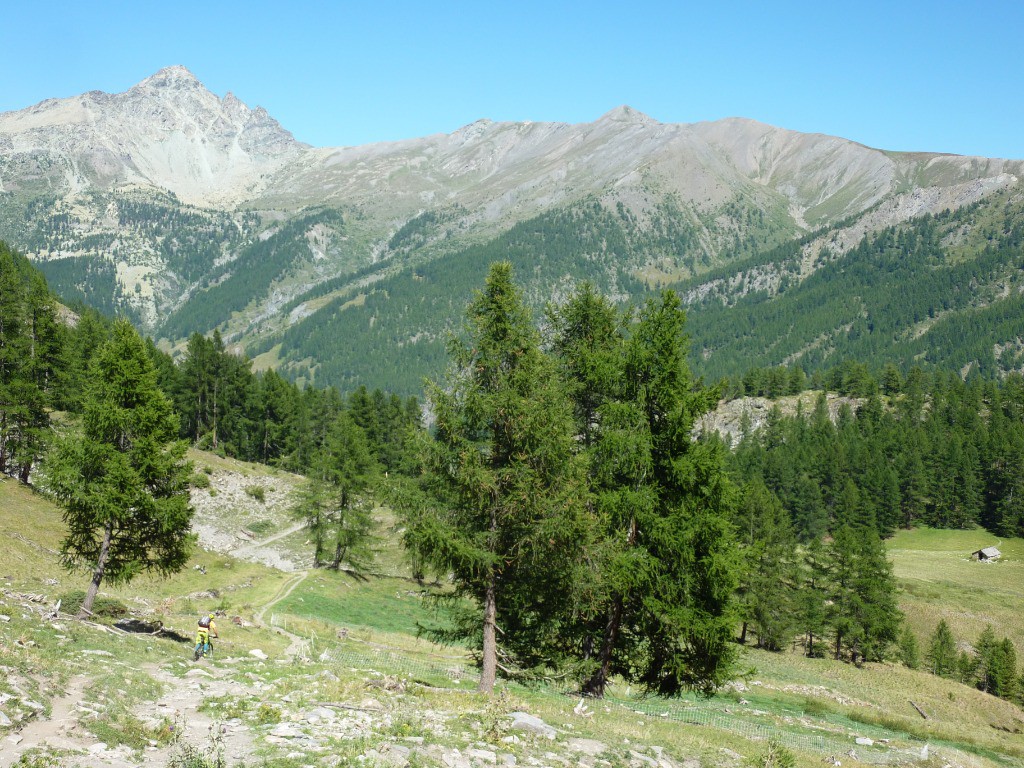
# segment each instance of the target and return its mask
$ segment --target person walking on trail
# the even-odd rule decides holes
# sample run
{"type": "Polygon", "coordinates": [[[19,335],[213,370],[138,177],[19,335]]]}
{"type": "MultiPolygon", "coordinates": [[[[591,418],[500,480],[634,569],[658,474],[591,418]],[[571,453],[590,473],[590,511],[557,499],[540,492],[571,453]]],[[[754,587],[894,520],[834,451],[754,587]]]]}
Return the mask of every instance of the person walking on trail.
{"type": "Polygon", "coordinates": [[[199,619],[196,644],[197,652],[201,650],[201,654],[205,656],[212,653],[210,642],[211,637],[215,638],[219,637],[216,626],[214,612],[199,619]]]}

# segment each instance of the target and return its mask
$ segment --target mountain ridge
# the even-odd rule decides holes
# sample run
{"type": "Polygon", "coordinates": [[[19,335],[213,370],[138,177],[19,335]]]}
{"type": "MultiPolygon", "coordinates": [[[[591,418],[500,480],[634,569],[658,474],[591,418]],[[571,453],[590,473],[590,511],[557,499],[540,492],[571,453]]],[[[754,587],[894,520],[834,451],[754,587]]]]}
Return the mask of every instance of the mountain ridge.
{"type": "Polygon", "coordinates": [[[825,134],[805,134],[738,117],[684,124],[662,123],[624,104],[585,124],[477,120],[452,132],[352,147],[315,147],[299,142],[261,107],[250,108],[231,93],[216,97],[183,65],[161,70],[120,94],[93,92],[0,115],[0,235],[38,261],[58,290],[104,296],[104,306],[119,306],[171,347],[192,331],[220,333],[245,348],[263,350],[298,317],[314,316],[337,298],[345,304],[385,277],[456,254],[479,259],[508,234],[536,259],[546,254],[543,237],[527,247],[522,224],[589,229],[594,236],[557,237],[562,253],[546,267],[524,264],[532,296],[562,295],[565,286],[589,273],[621,300],[641,298],[642,291],[683,282],[696,300],[709,291],[776,290],[787,282],[803,280],[874,232],[1019,188],[1024,161],[942,154],[890,152],[825,134]],[[702,287],[694,281],[814,233],[795,272],[791,262],[748,278],[737,272],[702,287]],[[550,283],[531,283],[542,272],[550,283]]]}

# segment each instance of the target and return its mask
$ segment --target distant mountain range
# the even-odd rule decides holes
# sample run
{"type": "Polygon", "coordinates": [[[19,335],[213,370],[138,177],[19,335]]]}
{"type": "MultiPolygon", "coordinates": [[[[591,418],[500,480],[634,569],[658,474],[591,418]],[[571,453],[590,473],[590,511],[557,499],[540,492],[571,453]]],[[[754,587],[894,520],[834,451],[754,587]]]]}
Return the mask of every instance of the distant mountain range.
{"type": "Polygon", "coordinates": [[[184,67],[170,67],[118,95],[93,92],[0,115],[0,236],[37,261],[58,293],[133,315],[148,332],[174,346],[192,332],[219,328],[226,339],[295,376],[344,386],[358,382],[412,391],[443,363],[443,343],[492,258],[511,258],[528,296],[537,307],[587,278],[618,299],[639,300],[660,286],[676,286],[691,302],[691,328],[699,358],[714,375],[785,362],[824,367],[839,354],[865,354],[873,361],[955,363],[935,358],[928,336],[957,319],[969,326],[982,314],[1006,310],[1010,320],[988,323],[981,353],[956,365],[996,371],[1014,367],[1024,331],[1010,309],[1021,293],[1020,248],[1012,236],[1022,217],[1022,161],[885,151],[820,134],[802,134],[742,119],[690,124],[663,124],[624,106],[586,124],[476,122],[450,134],[356,147],[318,148],[299,143],[264,110],[212,94],[184,67]],[[856,340],[874,335],[885,303],[935,305],[893,322],[869,345],[856,340]],[[878,293],[897,279],[910,281],[917,298],[878,293]],[[889,281],[863,273],[886,268],[889,281]],[[740,317],[758,328],[732,328],[740,317]],[[842,286],[858,296],[830,296],[842,286]]]}

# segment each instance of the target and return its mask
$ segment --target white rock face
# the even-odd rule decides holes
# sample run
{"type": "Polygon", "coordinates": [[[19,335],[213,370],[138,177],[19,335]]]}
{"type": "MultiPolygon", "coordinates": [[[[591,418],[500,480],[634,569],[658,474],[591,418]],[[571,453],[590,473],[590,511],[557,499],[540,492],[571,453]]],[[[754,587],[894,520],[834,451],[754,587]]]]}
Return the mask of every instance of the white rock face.
{"type": "Polygon", "coordinates": [[[799,223],[805,214],[833,219],[865,210],[911,179],[941,186],[1021,172],[1021,162],[939,155],[887,153],[836,137],[790,131],[739,118],[692,124],[663,124],[625,105],[587,124],[477,121],[452,133],[358,147],[314,149],[298,142],[260,107],[251,109],[230,93],[221,98],[208,91],[185,67],[163,69],[120,95],[93,91],[73,98],[47,100],[23,110],[0,114],[0,182],[9,191],[46,180],[68,193],[137,184],[170,190],[185,202],[227,209],[252,199],[294,208],[311,202],[374,203],[408,218],[427,203],[460,203],[490,220],[523,216],[597,192],[634,189],[649,183],[709,210],[740,193],[780,195],[790,201],[791,213],[799,223]]]}
{"type": "Polygon", "coordinates": [[[95,91],[67,99],[50,99],[24,110],[0,114],[0,151],[7,161],[6,183],[9,190],[36,178],[49,178],[71,192],[131,184],[148,184],[169,190],[186,202],[210,205],[229,205],[258,191],[262,178],[305,149],[261,108],[251,109],[230,93],[221,99],[207,90],[185,67],[177,66],[164,69],[123,93],[114,95],[95,91]]]}

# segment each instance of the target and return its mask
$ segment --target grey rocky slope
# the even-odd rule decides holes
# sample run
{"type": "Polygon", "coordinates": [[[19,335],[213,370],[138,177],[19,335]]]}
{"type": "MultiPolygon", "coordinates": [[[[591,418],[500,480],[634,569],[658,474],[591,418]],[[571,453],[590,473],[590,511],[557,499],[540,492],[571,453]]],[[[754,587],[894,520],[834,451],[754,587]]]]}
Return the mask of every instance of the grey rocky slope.
{"type": "MultiPolygon", "coordinates": [[[[1022,161],[930,154],[891,153],[832,136],[799,133],[738,118],[691,124],[664,124],[623,105],[586,124],[479,121],[451,133],[358,147],[316,148],[299,143],[261,108],[251,109],[229,93],[220,99],[181,66],[163,70],[121,94],[94,92],[0,115],[0,235],[45,265],[57,289],[89,288],[85,296],[109,295],[109,304],[131,308],[148,330],[174,338],[219,326],[229,338],[246,341],[279,331],[296,317],[282,312],[290,300],[330,280],[334,296],[357,298],[361,287],[394,270],[489,240],[532,217],[592,203],[631,222],[632,249],[647,256],[602,253],[606,270],[623,269],[650,288],[691,276],[841,221],[845,237],[855,243],[865,234],[917,216],[967,204],[1019,184],[1022,161]],[[78,267],[70,259],[91,259],[88,271],[78,267]]],[[[314,302],[298,307],[303,316],[323,306],[314,302]]]]}

